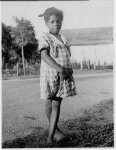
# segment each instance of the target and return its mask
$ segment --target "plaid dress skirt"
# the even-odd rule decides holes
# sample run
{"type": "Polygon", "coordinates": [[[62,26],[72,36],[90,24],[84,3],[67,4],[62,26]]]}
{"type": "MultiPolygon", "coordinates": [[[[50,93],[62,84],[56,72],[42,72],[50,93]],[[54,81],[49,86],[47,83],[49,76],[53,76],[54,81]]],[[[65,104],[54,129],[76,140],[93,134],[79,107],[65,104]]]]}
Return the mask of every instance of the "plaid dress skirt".
{"type": "MultiPolygon", "coordinates": [[[[77,94],[74,79],[72,75],[70,75],[69,79],[64,80],[62,84],[60,84],[60,77],[58,71],[57,71],[46,63],[42,58],[41,62],[40,73],[40,94],[42,99],[45,99],[57,96],[57,97],[61,97],[63,98],[76,95],[77,94]]],[[[63,67],[68,68],[72,68],[70,60],[71,53],[70,52],[70,48],[65,39],[62,35],[61,37],[63,42],[59,41],[56,37],[49,33],[43,33],[39,40],[39,51],[40,53],[43,49],[47,49],[48,50],[51,57],[59,64],[63,67]]]]}

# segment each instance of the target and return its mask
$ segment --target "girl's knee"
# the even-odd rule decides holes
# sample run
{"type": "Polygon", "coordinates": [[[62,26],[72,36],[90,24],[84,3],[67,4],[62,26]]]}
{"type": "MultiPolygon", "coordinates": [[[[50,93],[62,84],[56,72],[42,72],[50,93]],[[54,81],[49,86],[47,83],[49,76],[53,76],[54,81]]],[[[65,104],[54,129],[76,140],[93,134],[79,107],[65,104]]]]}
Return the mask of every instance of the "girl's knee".
{"type": "Polygon", "coordinates": [[[46,100],[46,105],[47,107],[51,107],[52,105],[52,101],[49,99],[46,100]]]}
{"type": "Polygon", "coordinates": [[[58,110],[60,108],[61,102],[62,101],[57,101],[53,100],[52,105],[52,109],[54,110],[58,110]]]}

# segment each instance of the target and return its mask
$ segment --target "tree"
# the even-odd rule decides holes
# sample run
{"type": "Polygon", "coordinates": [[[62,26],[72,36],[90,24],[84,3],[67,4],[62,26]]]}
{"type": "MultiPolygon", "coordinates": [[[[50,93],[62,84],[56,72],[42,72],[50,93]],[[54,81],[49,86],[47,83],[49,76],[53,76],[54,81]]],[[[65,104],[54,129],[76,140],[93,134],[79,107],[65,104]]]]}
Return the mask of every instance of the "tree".
{"type": "Polygon", "coordinates": [[[35,33],[34,28],[31,23],[31,22],[23,18],[20,19],[16,17],[14,17],[14,18],[16,22],[16,27],[14,27],[11,33],[11,34],[14,39],[14,43],[18,45],[21,49],[22,57],[23,66],[24,76],[25,74],[25,70],[24,55],[24,46],[25,46],[29,43],[36,43],[37,41],[35,38],[35,33]]]}
{"type": "Polygon", "coordinates": [[[11,29],[10,31],[10,26],[6,26],[3,22],[2,25],[2,67],[3,69],[6,62],[8,63],[9,61],[10,54],[10,50],[12,43],[12,39],[10,33],[11,29]]]}
{"type": "Polygon", "coordinates": [[[27,60],[35,58],[37,54],[35,53],[37,53],[38,43],[29,43],[25,46],[24,47],[24,55],[27,60]]]}

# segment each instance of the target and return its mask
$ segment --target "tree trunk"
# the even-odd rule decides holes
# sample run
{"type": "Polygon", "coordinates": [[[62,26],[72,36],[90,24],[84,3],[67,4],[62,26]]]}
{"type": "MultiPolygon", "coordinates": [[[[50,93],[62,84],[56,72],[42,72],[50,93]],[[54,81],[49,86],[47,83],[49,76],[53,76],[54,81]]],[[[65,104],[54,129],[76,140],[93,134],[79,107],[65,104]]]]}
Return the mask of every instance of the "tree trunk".
{"type": "Polygon", "coordinates": [[[94,62],[94,70],[96,70],[96,62],[94,62]]]}
{"type": "Polygon", "coordinates": [[[5,59],[3,55],[2,62],[2,68],[3,70],[4,66],[5,59]]]}
{"type": "Polygon", "coordinates": [[[81,72],[83,69],[83,61],[81,61],[81,72]]]}
{"type": "Polygon", "coordinates": [[[19,73],[19,65],[17,61],[17,77],[19,73]]]}
{"type": "Polygon", "coordinates": [[[25,75],[25,69],[24,56],[24,50],[22,45],[22,55],[23,67],[24,77],[25,75]]]}
{"type": "Polygon", "coordinates": [[[88,60],[87,65],[89,71],[90,69],[90,62],[88,60]]]}

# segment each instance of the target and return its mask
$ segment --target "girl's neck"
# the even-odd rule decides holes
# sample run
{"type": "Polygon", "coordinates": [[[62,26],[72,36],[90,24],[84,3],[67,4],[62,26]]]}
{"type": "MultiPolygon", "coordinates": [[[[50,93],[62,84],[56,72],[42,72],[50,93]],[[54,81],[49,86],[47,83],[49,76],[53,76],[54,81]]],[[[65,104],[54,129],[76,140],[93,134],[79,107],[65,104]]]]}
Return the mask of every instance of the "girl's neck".
{"type": "Polygon", "coordinates": [[[58,33],[59,34],[54,34],[50,32],[48,32],[57,38],[60,42],[64,43],[60,34],[58,33]]]}
{"type": "Polygon", "coordinates": [[[55,33],[57,34],[49,32],[51,34],[57,37],[59,36],[59,33],[55,33]]]}

